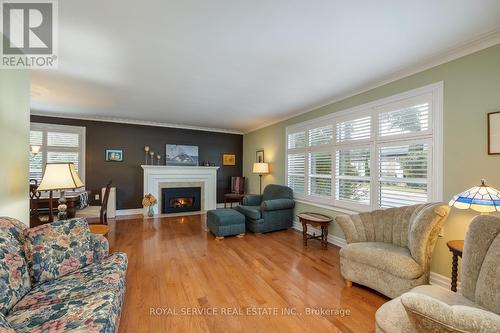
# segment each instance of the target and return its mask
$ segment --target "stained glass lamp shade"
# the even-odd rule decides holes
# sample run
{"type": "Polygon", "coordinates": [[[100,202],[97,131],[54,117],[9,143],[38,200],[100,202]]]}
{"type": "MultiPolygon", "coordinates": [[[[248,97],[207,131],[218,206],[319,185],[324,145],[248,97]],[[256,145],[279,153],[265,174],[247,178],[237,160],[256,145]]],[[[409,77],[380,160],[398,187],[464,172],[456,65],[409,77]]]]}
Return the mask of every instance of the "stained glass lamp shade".
{"type": "Polygon", "coordinates": [[[484,180],[482,180],[482,184],[467,190],[455,196],[449,203],[449,205],[460,209],[472,209],[482,213],[487,213],[496,211],[500,212],[500,191],[486,185],[484,180]]]}

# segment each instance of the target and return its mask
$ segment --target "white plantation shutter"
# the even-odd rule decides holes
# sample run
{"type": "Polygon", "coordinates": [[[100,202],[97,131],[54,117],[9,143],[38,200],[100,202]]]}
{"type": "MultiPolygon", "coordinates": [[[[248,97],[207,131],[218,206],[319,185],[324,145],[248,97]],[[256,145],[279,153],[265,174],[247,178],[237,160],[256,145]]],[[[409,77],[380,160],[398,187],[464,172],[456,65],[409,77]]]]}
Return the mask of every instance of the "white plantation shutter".
{"type": "Polygon", "coordinates": [[[357,140],[363,140],[370,139],[371,135],[371,116],[368,116],[360,118],[341,122],[337,123],[336,130],[336,142],[340,143],[345,142],[357,140]]]}
{"type": "Polygon", "coordinates": [[[287,177],[288,177],[287,181],[288,185],[294,192],[301,193],[305,193],[305,154],[299,154],[289,154],[287,160],[288,158],[287,169],[287,177]]]}
{"type": "Polygon", "coordinates": [[[327,152],[314,152],[309,154],[309,194],[317,196],[324,196],[328,197],[331,196],[332,167],[332,157],[331,153],[327,152]]]}
{"type": "Polygon", "coordinates": [[[59,147],[78,148],[79,146],[79,133],[51,132],[47,132],[47,145],[53,147],[59,147]]]}
{"type": "Polygon", "coordinates": [[[85,179],[84,169],[85,161],[85,128],[81,127],[60,125],[50,124],[32,123],[30,134],[30,144],[41,146],[40,153],[30,158],[30,179],[41,180],[46,163],[64,163],[69,162],[73,163],[81,179],[85,179]]]}
{"type": "Polygon", "coordinates": [[[313,146],[326,145],[331,143],[333,138],[333,125],[328,125],[322,127],[314,128],[309,130],[309,146],[313,146]]]}
{"type": "Polygon", "coordinates": [[[387,111],[381,111],[379,114],[379,135],[382,137],[422,132],[428,131],[430,124],[430,114],[431,100],[430,96],[426,95],[425,96],[396,103],[392,107],[391,105],[380,108],[387,111]]]}
{"type": "Polygon", "coordinates": [[[380,207],[396,207],[427,202],[429,198],[428,187],[428,178],[429,146],[427,143],[410,144],[384,147],[379,148],[379,186],[380,190],[379,201],[380,207]]]}
{"type": "Polygon", "coordinates": [[[338,200],[349,201],[368,205],[370,202],[370,177],[371,173],[370,168],[370,148],[358,148],[356,149],[347,149],[337,150],[336,155],[336,199],[338,200]]]}
{"type": "Polygon", "coordinates": [[[288,135],[288,149],[298,148],[305,147],[306,143],[306,136],[304,131],[302,132],[294,133],[288,135]]]}
{"type": "Polygon", "coordinates": [[[395,207],[442,200],[442,119],[443,87],[441,82],[385,98],[287,127],[286,132],[288,164],[286,169],[288,183],[293,189],[297,199],[307,202],[328,205],[351,211],[366,211],[381,208],[395,207]]]}

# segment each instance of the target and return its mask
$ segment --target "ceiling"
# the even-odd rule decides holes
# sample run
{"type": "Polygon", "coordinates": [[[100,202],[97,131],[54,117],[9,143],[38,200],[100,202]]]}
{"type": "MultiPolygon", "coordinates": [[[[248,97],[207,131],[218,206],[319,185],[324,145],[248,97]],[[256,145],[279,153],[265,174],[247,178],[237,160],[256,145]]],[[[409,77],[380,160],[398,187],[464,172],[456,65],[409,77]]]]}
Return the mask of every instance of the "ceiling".
{"type": "Polygon", "coordinates": [[[55,70],[37,70],[32,75],[32,111],[37,114],[177,124],[244,132],[285,118],[369,87],[396,74],[422,64],[500,28],[500,0],[421,0],[417,1],[269,0],[265,1],[217,0],[206,1],[182,0],[175,1],[157,0],[65,0],[59,2],[59,68],[55,70]]]}

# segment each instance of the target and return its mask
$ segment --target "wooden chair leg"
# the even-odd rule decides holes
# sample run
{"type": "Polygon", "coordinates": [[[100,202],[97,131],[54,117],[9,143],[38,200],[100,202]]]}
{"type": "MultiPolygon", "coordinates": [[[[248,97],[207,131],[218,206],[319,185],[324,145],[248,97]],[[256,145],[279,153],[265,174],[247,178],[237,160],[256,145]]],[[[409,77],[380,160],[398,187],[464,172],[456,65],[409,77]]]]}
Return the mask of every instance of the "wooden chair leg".
{"type": "Polygon", "coordinates": [[[352,287],[352,281],[345,279],[344,280],[345,286],[348,287],[352,287]]]}

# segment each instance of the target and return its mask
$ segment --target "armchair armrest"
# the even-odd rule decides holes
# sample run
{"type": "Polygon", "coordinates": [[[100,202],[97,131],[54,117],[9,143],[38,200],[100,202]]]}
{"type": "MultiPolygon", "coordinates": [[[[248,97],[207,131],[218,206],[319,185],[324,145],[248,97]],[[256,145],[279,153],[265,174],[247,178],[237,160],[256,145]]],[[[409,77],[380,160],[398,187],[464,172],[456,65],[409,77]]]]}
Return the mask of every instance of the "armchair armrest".
{"type": "Polygon", "coordinates": [[[101,235],[92,234],[90,235],[91,243],[91,247],[93,251],[93,258],[94,262],[98,262],[109,255],[109,243],[107,239],[103,236],[101,235]]]}
{"type": "Polygon", "coordinates": [[[340,215],[335,218],[335,222],[340,226],[344,234],[347,244],[348,244],[360,241],[358,235],[358,233],[351,215],[340,215]]]}
{"type": "Polygon", "coordinates": [[[415,216],[411,224],[409,232],[409,238],[408,247],[414,260],[424,268],[427,268],[430,264],[431,257],[440,231],[449,214],[450,208],[447,204],[441,203],[435,203],[433,204],[427,204],[418,211],[415,212],[415,216]]]}
{"type": "Polygon", "coordinates": [[[492,312],[469,306],[463,305],[449,305],[437,299],[430,296],[411,292],[401,295],[401,301],[412,321],[416,326],[423,329],[422,332],[482,332],[496,332],[500,326],[500,316],[492,312]]]}
{"type": "Polygon", "coordinates": [[[262,199],[262,195],[258,195],[252,194],[251,195],[247,195],[243,198],[242,203],[243,205],[248,206],[257,206],[261,205],[262,199]]]}
{"type": "Polygon", "coordinates": [[[290,209],[294,208],[296,202],[292,199],[271,199],[273,200],[269,200],[263,201],[261,206],[263,210],[268,211],[290,209]]]}

